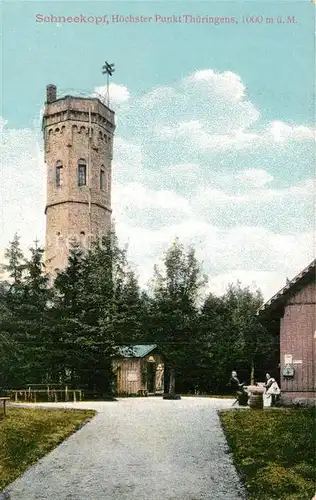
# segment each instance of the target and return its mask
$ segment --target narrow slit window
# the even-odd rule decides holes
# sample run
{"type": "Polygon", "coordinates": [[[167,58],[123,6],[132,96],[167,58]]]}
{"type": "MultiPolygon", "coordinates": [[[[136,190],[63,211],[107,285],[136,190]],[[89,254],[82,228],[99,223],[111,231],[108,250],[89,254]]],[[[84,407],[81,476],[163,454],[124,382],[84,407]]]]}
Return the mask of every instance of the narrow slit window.
{"type": "Polygon", "coordinates": [[[87,181],[87,171],[86,164],[85,160],[79,160],[78,165],[78,186],[82,186],[86,185],[87,181]]]}
{"type": "Polygon", "coordinates": [[[104,170],[102,168],[100,171],[100,188],[102,191],[106,191],[106,174],[104,170]]]}
{"type": "Polygon", "coordinates": [[[55,176],[56,186],[57,187],[61,187],[62,183],[62,164],[59,160],[56,164],[55,176]]]}

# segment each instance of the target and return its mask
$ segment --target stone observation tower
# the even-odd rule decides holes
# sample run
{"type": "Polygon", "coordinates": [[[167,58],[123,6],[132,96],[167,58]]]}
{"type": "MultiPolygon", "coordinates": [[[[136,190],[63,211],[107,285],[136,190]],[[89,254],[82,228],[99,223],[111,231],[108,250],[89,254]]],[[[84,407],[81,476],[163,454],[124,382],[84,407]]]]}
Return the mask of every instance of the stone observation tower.
{"type": "Polygon", "coordinates": [[[44,135],[45,161],[47,168],[47,199],[45,211],[46,217],[46,231],[45,254],[46,272],[52,273],[67,266],[68,254],[71,242],[75,240],[87,248],[94,239],[106,233],[111,224],[111,166],[115,125],[114,112],[97,98],[68,96],[57,98],[57,89],[55,85],[48,85],[46,89],[46,100],[42,126],[44,135]]]}

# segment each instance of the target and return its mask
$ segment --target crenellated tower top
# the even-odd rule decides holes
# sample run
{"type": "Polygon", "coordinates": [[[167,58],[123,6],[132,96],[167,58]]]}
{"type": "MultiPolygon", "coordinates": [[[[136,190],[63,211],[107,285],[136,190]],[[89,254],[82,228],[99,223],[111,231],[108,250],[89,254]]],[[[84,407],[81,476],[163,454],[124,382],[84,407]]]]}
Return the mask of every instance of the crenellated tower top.
{"type": "Polygon", "coordinates": [[[106,233],[111,223],[111,190],[113,142],[115,127],[114,112],[97,97],[81,97],[68,95],[57,98],[57,86],[51,84],[46,87],[46,100],[42,123],[45,149],[45,160],[47,167],[46,233],[46,263],[49,273],[67,266],[69,249],[72,241],[80,241],[87,247],[95,237],[106,233]]]}

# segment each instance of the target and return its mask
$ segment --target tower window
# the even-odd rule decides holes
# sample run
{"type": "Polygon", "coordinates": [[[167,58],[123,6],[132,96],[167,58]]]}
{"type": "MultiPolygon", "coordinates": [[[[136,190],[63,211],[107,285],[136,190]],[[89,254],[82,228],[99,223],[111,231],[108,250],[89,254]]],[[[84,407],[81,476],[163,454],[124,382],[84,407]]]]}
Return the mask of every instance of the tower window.
{"type": "Polygon", "coordinates": [[[106,175],[105,170],[101,169],[100,172],[100,188],[102,191],[106,191],[106,175]]]}
{"type": "Polygon", "coordinates": [[[57,160],[55,174],[56,178],[55,179],[56,183],[56,187],[61,187],[62,181],[62,164],[59,160],[58,162],[57,160]]]}
{"type": "Polygon", "coordinates": [[[85,160],[80,159],[78,163],[78,186],[81,186],[86,185],[86,164],[85,160]]]}

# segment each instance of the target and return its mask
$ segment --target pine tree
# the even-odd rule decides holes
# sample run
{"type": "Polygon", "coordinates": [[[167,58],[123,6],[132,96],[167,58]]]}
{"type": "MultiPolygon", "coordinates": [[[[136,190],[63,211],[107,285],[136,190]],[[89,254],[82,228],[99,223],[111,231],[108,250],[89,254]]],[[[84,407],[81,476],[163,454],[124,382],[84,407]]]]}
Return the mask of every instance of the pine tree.
{"type": "Polygon", "coordinates": [[[54,311],[56,327],[55,339],[60,343],[60,353],[59,366],[64,368],[64,372],[70,374],[71,384],[85,387],[101,394],[109,392],[112,380],[111,359],[126,330],[125,310],[123,297],[125,292],[126,300],[129,285],[135,286],[135,281],[130,278],[126,280],[127,272],[126,251],[119,248],[115,232],[111,231],[92,247],[88,252],[84,252],[80,247],[73,247],[70,253],[68,267],[58,275],[54,283],[55,296],[54,303],[54,311]]]}
{"type": "Polygon", "coordinates": [[[43,273],[43,265],[42,261],[43,249],[39,248],[36,241],[35,247],[30,249],[31,255],[29,259],[25,259],[19,244],[19,239],[16,235],[5,253],[8,263],[4,267],[9,275],[8,281],[3,283],[1,297],[0,327],[2,346],[2,352],[5,352],[8,360],[5,371],[8,385],[13,386],[22,386],[28,383],[39,383],[45,375],[45,357],[48,353],[44,345],[48,327],[47,306],[49,295],[46,277],[43,273]]]}
{"type": "Polygon", "coordinates": [[[86,259],[84,252],[80,246],[74,244],[70,250],[67,267],[63,270],[58,272],[53,285],[53,296],[51,310],[51,315],[53,324],[51,337],[53,356],[50,371],[50,377],[54,383],[59,382],[70,384],[74,388],[81,384],[82,376],[82,366],[85,364],[89,354],[85,348],[85,333],[86,327],[85,323],[87,302],[85,286],[86,282],[86,259]]]}
{"type": "Polygon", "coordinates": [[[95,364],[94,383],[101,392],[110,392],[113,378],[111,362],[113,356],[117,351],[118,345],[125,341],[126,329],[126,309],[124,305],[123,295],[128,296],[126,279],[128,272],[128,264],[126,256],[126,249],[120,249],[114,229],[112,229],[97,242],[88,254],[88,284],[86,288],[89,305],[89,317],[96,328],[98,350],[95,364]]]}
{"type": "Polygon", "coordinates": [[[23,253],[20,246],[20,237],[16,232],[13,239],[9,244],[9,247],[5,251],[4,256],[8,263],[3,265],[2,266],[3,270],[7,272],[9,278],[9,282],[12,287],[17,287],[22,284],[23,273],[25,268],[24,257],[23,253]]]}
{"type": "Polygon", "coordinates": [[[119,296],[117,296],[117,303],[116,312],[114,320],[118,341],[123,344],[142,342],[143,333],[144,315],[145,314],[143,296],[141,293],[137,278],[132,270],[126,270],[124,281],[119,296]]]}
{"type": "Polygon", "coordinates": [[[23,309],[24,329],[26,336],[24,340],[28,346],[28,356],[27,363],[29,375],[29,382],[38,383],[43,383],[49,380],[49,370],[51,362],[52,348],[50,338],[51,320],[50,315],[51,291],[49,287],[49,278],[45,272],[45,268],[43,260],[44,253],[44,249],[38,246],[38,241],[36,240],[33,247],[29,248],[30,254],[29,259],[26,259],[24,265],[25,275],[23,281],[23,309]]]}
{"type": "Polygon", "coordinates": [[[201,268],[195,256],[194,248],[190,248],[187,253],[177,239],[166,253],[164,261],[164,271],[162,272],[156,267],[152,287],[153,297],[151,311],[152,322],[151,327],[154,333],[155,341],[165,355],[170,368],[169,393],[174,395],[176,373],[191,360],[198,341],[195,328],[197,317],[200,293],[207,281],[206,277],[202,275],[201,268]]]}
{"type": "Polygon", "coordinates": [[[7,278],[2,283],[0,297],[0,385],[6,387],[18,384],[21,379],[23,380],[23,375],[21,372],[20,362],[24,359],[23,343],[24,337],[20,335],[21,325],[21,309],[23,301],[23,286],[24,256],[20,246],[20,237],[16,233],[5,252],[6,263],[2,264],[2,269],[5,273],[7,278]]]}

